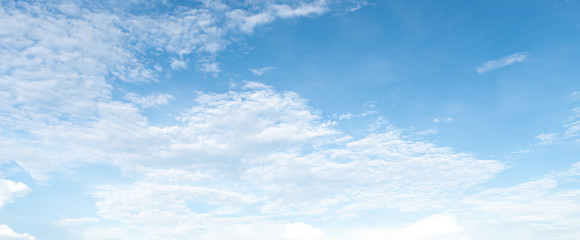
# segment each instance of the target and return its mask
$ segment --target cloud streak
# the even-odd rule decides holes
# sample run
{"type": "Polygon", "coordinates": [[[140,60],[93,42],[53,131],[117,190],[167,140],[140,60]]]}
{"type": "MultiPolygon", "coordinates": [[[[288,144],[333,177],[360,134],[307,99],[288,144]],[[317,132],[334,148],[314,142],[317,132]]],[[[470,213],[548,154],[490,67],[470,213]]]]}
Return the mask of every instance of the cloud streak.
{"type": "Polygon", "coordinates": [[[523,52],[519,52],[502,58],[497,60],[492,60],[485,63],[480,66],[476,69],[476,73],[483,74],[487,72],[501,68],[517,63],[522,62],[527,59],[528,55],[528,53],[523,52]]]}

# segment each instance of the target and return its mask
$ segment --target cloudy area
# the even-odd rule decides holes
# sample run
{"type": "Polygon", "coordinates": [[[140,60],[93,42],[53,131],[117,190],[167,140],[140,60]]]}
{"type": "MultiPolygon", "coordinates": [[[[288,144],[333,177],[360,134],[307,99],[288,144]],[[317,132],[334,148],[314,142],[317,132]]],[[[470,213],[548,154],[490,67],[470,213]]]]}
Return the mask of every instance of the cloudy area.
{"type": "Polygon", "coordinates": [[[464,3],[445,1],[375,1],[343,0],[268,1],[172,1],[148,0],[95,2],[80,0],[21,1],[0,0],[0,235],[0,239],[64,239],[97,240],[113,239],[290,240],[387,240],[580,239],[580,47],[580,1],[532,1],[464,3]]]}

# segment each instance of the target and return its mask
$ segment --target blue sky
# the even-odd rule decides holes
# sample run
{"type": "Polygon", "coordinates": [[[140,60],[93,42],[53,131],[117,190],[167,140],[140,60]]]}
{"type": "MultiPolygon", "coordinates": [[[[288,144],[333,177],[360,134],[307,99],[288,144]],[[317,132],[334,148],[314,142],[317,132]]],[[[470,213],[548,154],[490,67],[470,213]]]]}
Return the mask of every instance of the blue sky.
{"type": "Polygon", "coordinates": [[[284,240],[425,239],[580,239],[580,57],[580,2],[573,0],[541,1],[361,1],[355,0],[279,1],[171,1],[167,0],[101,1],[0,1],[0,239],[205,239],[280,239],[284,240]]]}

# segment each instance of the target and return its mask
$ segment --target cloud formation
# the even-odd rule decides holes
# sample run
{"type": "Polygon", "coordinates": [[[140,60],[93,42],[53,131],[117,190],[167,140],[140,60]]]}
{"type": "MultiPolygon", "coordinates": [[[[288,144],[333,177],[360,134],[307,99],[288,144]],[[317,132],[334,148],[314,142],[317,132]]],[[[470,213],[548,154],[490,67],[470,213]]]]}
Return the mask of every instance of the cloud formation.
{"type": "Polygon", "coordinates": [[[519,52],[502,58],[497,60],[492,60],[485,63],[478,67],[476,70],[477,73],[482,74],[493,70],[511,65],[517,63],[522,62],[527,59],[528,55],[528,53],[523,52],[519,52]]]}
{"type": "Polygon", "coordinates": [[[1,179],[0,177],[0,208],[4,207],[7,204],[13,201],[15,197],[16,198],[19,197],[23,197],[29,193],[30,192],[30,188],[26,185],[24,183],[11,181],[12,180],[1,179]]]}
{"type": "Polygon", "coordinates": [[[27,233],[18,233],[13,230],[6,225],[2,224],[1,226],[0,224],[0,239],[7,240],[35,240],[35,237],[34,237],[27,233]]]}

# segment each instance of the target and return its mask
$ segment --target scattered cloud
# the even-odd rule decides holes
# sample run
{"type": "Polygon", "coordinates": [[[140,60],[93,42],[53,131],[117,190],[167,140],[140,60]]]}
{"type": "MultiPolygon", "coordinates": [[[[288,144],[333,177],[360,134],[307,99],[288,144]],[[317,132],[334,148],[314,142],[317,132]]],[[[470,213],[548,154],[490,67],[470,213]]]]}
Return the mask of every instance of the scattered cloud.
{"type": "Polygon", "coordinates": [[[477,73],[481,74],[500,68],[517,63],[522,62],[528,57],[528,53],[523,52],[519,52],[502,58],[497,60],[492,60],[485,63],[480,66],[476,69],[477,73]]]}
{"type": "MultiPolygon", "coordinates": [[[[122,184],[96,185],[91,193],[95,198],[98,217],[66,218],[55,222],[64,227],[79,228],[83,239],[288,239],[458,239],[463,233],[461,213],[429,216],[399,228],[376,228],[349,230],[339,238],[310,222],[322,218],[353,219],[367,211],[386,210],[395,212],[442,211],[460,203],[500,216],[500,220],[515,222],[531,221],[547,231],[580,228],[578,190],[555,188],[567,180],[578,178],[578,163],[569,170],[511,187],[481,190],[479,186],[506,168],[500,161],[478,159],[470,154],[428,142],[414,141],[380,117],[367,133],[354,137],[336,130],[334,121],[326,119],[296,92],[278,91],[270,86],[248,81],[240,89],[221,93],[196,93],[193,105],[177,115],[175,123],[153,126],[142,113],[142,109],[167,103],[173,96],[159,93],[145,96],[130,92],[124,96],[126,102],[115,98],[113,92],[121,89],[114,81],[138,83],[155,81],[163,68],[143,60],[145,52],[168,53],[171,70],[186,69],[188,60],[170,56],[195,56],[198,70],[217,74],[220,64],[212,59],[232,42],[227,35],[251,34],[257,27],[280,19],[320,15],[329,10],[325,1],[295,2],[291,4],[256,3],[244,11],[215,1],[203,1],[200,8],[177,7],[169,14],[141,15],[123,11],[123,5],[114,11],[103,9],[92,11],[73,2],[56,6],[43,3],[33,4],[17,1],[5,1],[0,10],[0,37],[5,36],[0,52],[0,96],[0,162],[13,161],[27,170],[35,180],[47,180],[53,172],[87,163],[118,166],[130,180],[122,184]],[[285,221],[295,216],[302,217],[304,221],[285,221]]],[[[0,178],[0,208],[30,192],[30,188],[23,183],[0,178]]],[[[518,53],[486,63],[476,70],[480,74],[525,60],[527,53],[518,53]]],[[[578,137],[580,125],[577,115],[572,116],[564,134],[539,134],[540,145],[553,143],[559,136],[578,137]]],[[[15,232],[6,225],[0,225],[0,239],[35,239],[28,234],[15,232]]],[[[376,113],[369,111],[361,114],[341,114],[337,119],[344,120],[376,113]]],[[[272,68],[249,69],[258,76],[272,68]]],[[[452,118],[434,118],[433,122],[452,122],[452,118]]]]}
{"type": "Polygon", "coordinates": [[[263,75],[264,73],[275,68],[271,67],[262,67],[264,68],[254,69],[247,69],[249,70],[256,75],[259,76],[263,75]]]}

